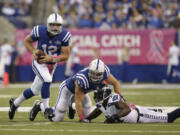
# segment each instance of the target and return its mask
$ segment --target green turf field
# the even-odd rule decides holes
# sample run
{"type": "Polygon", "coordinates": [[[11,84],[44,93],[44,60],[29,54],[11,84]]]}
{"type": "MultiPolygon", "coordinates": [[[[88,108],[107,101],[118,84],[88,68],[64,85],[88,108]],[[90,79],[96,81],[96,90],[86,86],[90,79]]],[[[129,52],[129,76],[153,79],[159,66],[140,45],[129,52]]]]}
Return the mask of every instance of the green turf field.
{"type": "MultiPolygon", "coordinates": [[[[148,124],[103,124],[104,116],[102,115],[98,118],[94,120],[89,124],[83,124],[78,122],[77,114],[74,120],[69,120],[66,115],[64,122],[54,123],[50,122],[46,119],[44,119],[43,114],[38,114],[38,115],[34,122],[29,121],[27,112],[16,112],[14,120],[10,121],[8,118],[8,112],[4,111],[0,111],[0,135],[36,135],[34,134],[41,135],[66,135],[70,134],[75,135],[91,135],[89,134],[96,135],[133,135],[180,135],[180,119],[176,120],[175,123],[170,124],[166,123],[148,124]]],[[[121,90],[123,95],[127,100],[127,102],[132,102],[139,105],[148,106],[159,106],[165,107],[167,106],[180,107],[180,89],[125,89],[127,88],[121,90]]],[[[17,97],[25,88],[7,88],[0,91],[0,107],[9,107],[8,101],[10,97],[17,97]]],[[[58,88],[51,88],[51,98],[50,103],[53,107],[54,102],[55,103],[58,91],[58,88]]],[[[40,97],[35,97],[25,102],[20,106],[25,107],[31,107],[35,99],[40,99],[40,97]]]]}

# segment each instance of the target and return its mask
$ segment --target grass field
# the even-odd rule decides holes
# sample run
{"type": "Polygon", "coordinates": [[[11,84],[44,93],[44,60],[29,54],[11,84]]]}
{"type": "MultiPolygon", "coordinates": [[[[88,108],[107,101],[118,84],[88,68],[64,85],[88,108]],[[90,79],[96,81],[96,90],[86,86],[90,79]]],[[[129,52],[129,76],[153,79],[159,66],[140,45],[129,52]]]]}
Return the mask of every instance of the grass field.
{"type": "MultiPolygon", "coordinates": [[[[8,112],[0,110],[0,135],[12,135],[10,134],[17,135],[70,135],[68,134],[77,135],[92,135],[90,134],[97,135],[133,135],[180,135],[180,119],[176,120],[174,123],[170,124],[166,123],[146,124],[103,124],[104,116],[102,115],[98,118],[94,120],[89,124],[82,124],[78,122],[77,114],[74,120],[69,120],[66,115],[64,122],[54,123],[50,122],[46,119],[44,119],[43,114],[39,114],[34,122],[29,121],[28,112],[16,112],[14,120],[10,121],[8,118],[8,112]]],[[[138,105],[156,107],[154,106],[163,107],[180,107],[180,89],[147,88],[141,89],[123,88],[122,91],[123,96],[127,99],[127,102],[132,102],[138,105]]],[[[0,107],[9,107],[8,101],[10,97],[17,97],[24,89],[20,83],[19,87],[11,87],[0,90],[0,107]]],[[[53,106],[56,100],[57,95],[58,91],[58,87],[52,87],[51,90],[51,97],[50,104],[53,106]]],[[[31,107],[35,99],[40,99],[39,96],[24,102],[20,107],[31,107]]]]}

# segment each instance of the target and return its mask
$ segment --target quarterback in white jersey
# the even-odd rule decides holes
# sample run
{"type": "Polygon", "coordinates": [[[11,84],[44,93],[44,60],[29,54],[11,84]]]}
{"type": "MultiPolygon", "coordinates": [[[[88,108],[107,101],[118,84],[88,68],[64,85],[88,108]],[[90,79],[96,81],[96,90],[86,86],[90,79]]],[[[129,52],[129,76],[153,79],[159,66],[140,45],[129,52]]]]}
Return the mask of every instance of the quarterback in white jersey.
{"type": "Polygon", "coordinates": [[[111,89],[106,86],[106,89],[103,88],[101,91],[98,91],[96,92],[94,97],[96,102],[97,102],[97,108],[86,118],[89,120],[91,120],[95,118],[103,112],[107,119],[106,118],[105,123],[150,123],[171,123],[176,119],[180,117],[180,108],[177,109],[169,113],[158,112],[157,110],[148,109],[144,107],[140,106],[136,106],[132,104],[130,104],[128,105],[125,101],[123,97],[118,94],[114,93],[115,94],[111,94],[111,89]]]}
{"type": "MultiPolygon", "coordinates": [[[[88,93],[95,90],[100,89],[104,86],[103,81],[107,81],[107,83],[112,84],[114,87],[116,93],[120,93],[120,85],[119,83],[113,76],[110,72],[109,68],[99,59],[94,59],[90,64],[88,68],[85,68],[74,75],[75,76],[70,77],[63,82],[60,85],[58,97],[55,106],[54,114],[55,112],[55,117],[51,118],[52,121],[63,121],[64,119],[64,115],[68,110],[68,108],[70,104],[71,97],[75,95],[76,110],[78,114],[80,122],[84,122],[88,123],[90,121],[85,118],[90,114],[90,113],[93,109],[92,103],[89,96],[88,97],[88,93]]],[[[30,119],[33,120],[36,116],[38,112],[38,111],[43,110],[40,103],[39,102],[35,102],[35,104],[32,109],[30,113],[30,119]]]]}
{"type": "Polygon", "coordinates": [[[39,25],[34,27],[29,35],[28,34],[24,40],[24,44],[28,50],[29,51],[33,54],[34,59],[32,63],[32,68],[36,76],[30,88],[25,89],[23,93],[17,98],[16,99],[12,98],[9,101],[10,105],[9,114],[9,119],[13,120],[15,113],[16,109],[19,107],[22,102],[34,96],[42,94],[41,95],[43,104],[45,109],[46,109],[45,113],[50,113],[49,103],[50,93],[50,86],[52,82],[53,76],[54,71],[56,67],[56,63],[59,62],[66,61],[68,58],[70,53],[69,42],[71,35],[71,33],[64,29],[63,26],[63,21],[62,17],[58,14],[57,13],[53,13],[48,17],[47,22],[47,26],[43,26],[39,25]],[[32,43],[37,41],[37,48],[35,48],[32,44],[32,43]]]}

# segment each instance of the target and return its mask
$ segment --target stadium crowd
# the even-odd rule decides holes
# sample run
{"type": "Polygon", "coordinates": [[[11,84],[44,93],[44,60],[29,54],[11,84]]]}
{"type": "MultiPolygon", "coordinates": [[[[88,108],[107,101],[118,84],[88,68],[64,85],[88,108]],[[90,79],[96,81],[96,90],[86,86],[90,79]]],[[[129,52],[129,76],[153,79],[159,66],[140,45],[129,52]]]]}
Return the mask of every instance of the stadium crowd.
{"type": "Polygon", "coordinates": [[[13,24],[18,28],[26,28],[27,26],[26,21],[25,23],[24,18],[30,16],[31,12],[32,0],[1,0],[0,3],[0,15],[4,16],[7,20],[13,24]]]}
{"type": "Polygon", "coordinates": [[[98,28],[107,29],[114,28],[112,29],[121,28],[129,29],[138,28],[149,28],[147,29],[156,28],[161,28],[176,27],[180,27],[180,24],[175,23],[176,19],[180,20],[180,1],[176,0],[59,0],[57,6],[56,10],[63,15],[66,21],[66,26],[76,28],[98,28]]]}
{"type": "MultiPolygon", "coordinates": [[[[113,28],[114,29],[119,28],[123,29],[146,28],[150,29],[153,28],[167,28],[171,27],[180,28],[180,0],[57,0],[57,4],[54,7],[54,11],[60,13],[63,17],[65,21],[66,27],[71,28],[92,28],[105,29],[109,29],[113,28]]],[[[33,0],[1,0],[0,5],[0,14],[4,16],[11,22],[15,25],[20,28],[26,28],[27,26],[25,22],[21,19],[26,16],[30,16],[31,12],[32,4],[33,0]]]]}

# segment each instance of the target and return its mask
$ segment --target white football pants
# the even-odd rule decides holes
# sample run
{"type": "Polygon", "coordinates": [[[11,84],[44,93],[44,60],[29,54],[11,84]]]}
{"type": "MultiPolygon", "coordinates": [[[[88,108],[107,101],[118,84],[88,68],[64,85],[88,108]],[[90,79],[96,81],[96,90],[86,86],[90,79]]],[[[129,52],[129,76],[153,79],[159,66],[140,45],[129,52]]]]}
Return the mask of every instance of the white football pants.
{"type": "MultiPolygon", "coordinates": [[[[54,116],[53,121],[62,121],[64,120],[64,116],[65,114],[68,110],[68,109],[70,102],[71,96],[75,95],[69,90],[68,89],[66,86],[66,85],[65,81],[63,81],[60,86],[58,95],[55,106],[55,118],[54,116]]],[[[87,116],[92,112],[94,108],[92,105],[92,103],[90,98],[88,94],[85,95],[82,105],[83,103],[84,115],[87,116]]]]}
{"type": "MultiPolygon", "coordinates": [[[[141,106],[136,106],[139,111],[140,115],[139,113],[139,121],[137,122],[142,123],[167,123],[167,121],[168,117],[166,113],[156,112],[154,111],[141,106]]],[[[123,120],[126,123],[136,123],[138,118],[138,114],[136,110],[134,109],[132,109],[130,113],[126,116],[119,119],[123,120]]]]}
{"type": "Polygon", "coordinates": [[[32,64],[32,68],[33,70],[36,75],[34,80],[31,86],[31,89],[34,95],[39,95],[41,93],[41,89],[43,84],[43,82],[47,82],[51,83],[52,81],[53,75],[56,68],[56,64],[40,64],[36,62],[38,61],[34,60],[33,60],[32,64]]]}

